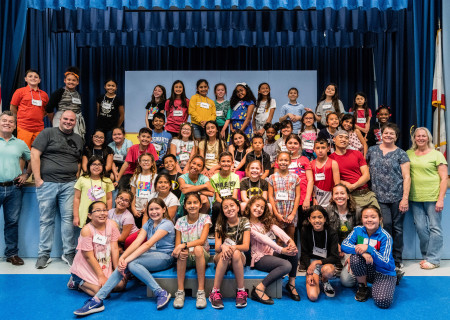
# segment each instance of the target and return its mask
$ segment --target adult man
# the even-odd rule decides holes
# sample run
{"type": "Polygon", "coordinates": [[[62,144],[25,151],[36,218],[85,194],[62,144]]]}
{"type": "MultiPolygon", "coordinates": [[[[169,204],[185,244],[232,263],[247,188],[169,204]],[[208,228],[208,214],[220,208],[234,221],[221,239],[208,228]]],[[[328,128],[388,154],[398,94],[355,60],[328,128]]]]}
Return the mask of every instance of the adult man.
{"type": "Polygon", "coordinates": [[[51,261],[50,257],[53,241],[55,218],[58,207],[61,218],[61,231],[63,246],[62,260],[71,265],[75,254],[75,245],[73,221],[73,209],[74,187],[79,172],[82,153],[83,142],[81,137],[73,131],[76,123],[76,115],[73,111],[67,110],[61,116],[59,127],[44,129],[37,137],[32,145],[31,154],[31,163],[36,186],[36,193],[40,211],[40,238],[38,258],[36,264],[36,268],[41,269],[45,268],[51,261]]]}
{"type": "Polygon", "coordinates": [[[22,193],[20,187],[28,177],[29,173],[22,173],[25,162],[30,160],[30,151],[25,142],[14,137],[12,134],[16,127],[16,120],[14,114],[10,111],[4,111],[0,116],[0,207],[3,207],[4,217],[5,222],[4,229],[5,244],[6,246],[5,251],[6,261],[16,265],[23,265],[24,261],[18,256],[18,224],[22,201],[22,193]]]}
{"type": "Polygon", "coordinates": [[[340,182],[348,188],[358,206],[362,207],[371,204],[379,207],[375,194],[369,190],[367,183],[370,179],[369,169],[365,160],[361,152],[353,150],[346,150],[349,143],[349,136],[346,130],[337,130],[334,140],[336,149],[334,153],[328,157],[338,162],[340,174],[340,182]]]}

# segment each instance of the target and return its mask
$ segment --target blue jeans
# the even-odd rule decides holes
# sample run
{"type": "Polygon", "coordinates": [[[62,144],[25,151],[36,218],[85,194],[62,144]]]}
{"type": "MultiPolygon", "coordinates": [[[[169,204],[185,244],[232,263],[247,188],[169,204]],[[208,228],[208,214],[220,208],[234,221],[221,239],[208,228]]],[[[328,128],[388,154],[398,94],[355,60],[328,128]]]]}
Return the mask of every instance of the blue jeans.
{"type": "Polygon", "coordinates": [[[204,139],[206,135],[205,130],[205,128],[201,126],[196,124],[192,124],[194,132],[194,137],[197,139],[204,139]]]}
{"type": "Polygon", "coordinates": [[[418,202],[410,201],[410,208],[413,214],[416,229],[420,242],[420,248],[423,259],[424,259],[433,264],[440,264],[440,260],[442,251],[443,243],[442,227],[441,225],[442,213],[435,211],[436,202],[418,202]]]}
{"type": "Polygon", "coordinates": [[[73,209],[74,189],[75,181],[64,183],[44,182],[42,186],[36,189],[36,193],[40,212],[40,239],[38,257],[45,256],[49,257],[52,249],[56,214],[58,209],[61,217],[61,234],[63,246],[63,253],[66,255],[70,255],[75,253],[75,242],[73,220],[73,209]]]}
{"type": "MultiPolygon", "coordinates": [[[[150,272],[155,272],[165,270],[172,266],[174,259],[169,253],[156,252],[146,252],[128,264],[128,270],[149,287],[155,295],[162,289],[152,276],[150,272]]],[[[103,286],[96,295],[99,299],[104,300],[108,295],[117,285],[123,277],[117,268],[111,275],[103,286]]]]}
{"type": "Polygon", "coordinates": [[[0,188],[0,207],[3,207],[4,217],[5,222],[4,225],[5,250],[5,254],[6,258],[18,255],[18,225],[22,202],[22,195],[21,188],[14,185],[0,188]]]}
{"type": "Polygon", "coordinates": [[[380,207],[383,219],[383,228],[392,236],[393,240],[393,256],[396,263],[402,263],[403,239],[403,226],[405,214],[399,211],[399,202],[401,201],[397,201],[393,203],[385,203],[379,202],[380,207]]]}

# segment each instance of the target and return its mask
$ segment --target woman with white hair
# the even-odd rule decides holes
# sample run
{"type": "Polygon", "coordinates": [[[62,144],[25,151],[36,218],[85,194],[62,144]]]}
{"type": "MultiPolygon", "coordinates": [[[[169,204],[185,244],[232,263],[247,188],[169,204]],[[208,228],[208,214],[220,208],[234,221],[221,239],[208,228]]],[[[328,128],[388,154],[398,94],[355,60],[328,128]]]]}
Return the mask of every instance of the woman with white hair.
{"type": "Polygon", "coordinates": [[[447,162],[442,153],[434,149],[431,134],[427,128],[419,127],[414,132],[412,136],[412,148],[407,151],[410,161],[411,188],[410,191],[410,208],[413,214],[414,221],[420,242],[420,248],[423,258],[420,264],[421,268],[427,270],[439,267],[443,244],[443,239],[441,223],[445,195],[447,188],[447,162]]]}

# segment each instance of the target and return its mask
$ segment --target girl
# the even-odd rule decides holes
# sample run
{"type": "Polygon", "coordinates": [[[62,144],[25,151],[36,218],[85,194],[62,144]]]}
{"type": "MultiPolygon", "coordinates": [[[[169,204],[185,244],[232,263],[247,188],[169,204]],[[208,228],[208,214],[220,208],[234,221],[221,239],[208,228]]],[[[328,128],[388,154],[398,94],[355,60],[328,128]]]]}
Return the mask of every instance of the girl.
{"type": "Polygon", "coordinates": [[[189,114],[191,117],[191,121],[193,126],[195,138],[199,141],[206,137],[205,130],[205,126],[207,121],[216,121],[216,110],[215,105],[213,101],[207,97],[209,85],[206,79],[201,79],[197,81],[196,86],[197,90],[195,95],[192,96],[189,103],[189,114]]]}
{"type": "Polygon", "coordinates": [[[385,105],[380,105],[376,112],[377,121],[375,124],[371,125],[369,131],[367,135],[367,143],[368,147],[381,144],[382,142],[381,132],[381,128],[384,124],[388,123],[391,116],[392,116],[391,111],[389,106],[385,105]]]}
{"type": "Polygon", "coordinates": [[[336,84],[330,83],[326,88],[320,97],[319,102],[316,108],[316,114],[315,118],[318,123],[319,130],[325,128],[327,124],[326,119],[327,115],[331,112],[335,112],[339,116],[346,111],[345,110],[343,104],[339,98],[338,89],[336,84]]]}
{"type": "Polygon", "coordinates": [[[253,116],[253,130],[255,134],[263,135],[265,131],[264,127],[266,123],[271,123],[273,118],[274,113],[276,108],[276,103],[275,99],[272,99],[270,95],[270,87],[268,83],[261,83],[258,87],[258,99],[256,103],[256,111],[253,116]]]}
{"type": "Polygon", "coordinates": [[[365,93],[361,92],[357,92],[354,97],[353,107],[350,110],[350,112],[353,112],[354,120],[359,129],[365,134],[366,136],[370,128],[370,124],[372,113],[367,103],[367,98],[365,93]]]}
{"type": "Polygon", "coordinates": [[[115,186],[117,186],[119,173],[128,152],[129,148],[133,145],[131,141],[125,138],[125,130],[121,127],[115,127],[112,132],[112,136],[113,142],[107,145],[114,151],[113,157],[113,161],[112,170],[114,177],[115,182],[115,186]]]}
{"type": "MultiPolygon", "coordinates": [[[[155,187],[155,192],[150,195],[150,199],[159,198],[163,200],[167,207],[168,213],[171,220],[175,223],[175,217],[179,207],[180,203],[178,199],[172,192],[172,186],[170,177],[167,174],[163,173],[157,176],[154,183],[155,187]]],[[[143,224],[147,221],[148,217],[143,217],[143,224]]]]}
{"type": "Polygon", "coordinates": [[[205,294],[205,271],[210,255],[210,247],[207,238],[211,224],[210,216],[206,214],[200,214],[201,202],[200,196],[197,192],[186,193],[184,208],[188,214],[177,220],[175,227],[176,233],[175,248],[172,254],[177,260],[177,276],[178,290],[175,294],[175,298],[173,304],[175,308],[182,308],[184,305],[185,294],[184,289],[184,284],[186,269],[196,267],[198,282],[198,286],[196,306],[199,310],[205,308],[207,305],[205,294]]]}
{"type": "Polygon", "coordinates": [[[148,214],[150,218],[140,231],[138,237],[122,255],[119,259],[118,267],[95,296],[86,302],[84,306],[74,312],[75,315],[82,316],[103,311],[104,307],[103,302],[112,290],[121,280],[125,272],[129,271],[145,284],[153,293],[156,296],[157,308],[159,310],[166,306],[170,299],[171,295],[165,290],[160,287],[153,277],[150,272],[155,272],[167,269],[173,264],[173,258],[171,255],[174,249],[175,233],[174,227],[168,216],[167,209],[163,201],[158,198],[150,200],[148,207],[148,214]]]}
{"type": "Polygon", "coordinates": [[[289,120],[283,120],[279,125],[281,132],[281,136],[277,141],[277,155],[281,152],[286,152],[287,150],[285,142],[286,142],[286,138],[291,134],[293,133],[293,126],[291,121],[289,120]]]}
{"type": "Polygon", "coordinates": [[[214,190],[211,185],[209,179],[205,175],[201,174],[204,168],[205,162],[204,158],[196,154],[193,158],[188,167],[188,172],[179,177],[178,180],[181,192],[180,201],[180,209],[178,212],[178,217],[181,217],[184,213],[182,209],[184,204],[185,194],[192,192],[197,192],[200,194],[202,207],[201,205],[200,212],[202,213],[209,214],[210,210],[210,204],[209,197],[214,196],[214,190]]]}
{"type": "Polygon", "coordinates": [[[338,238],[336,233],[328,225],[328,216],[326,210],[320,206],[314,206],[307,212],[308,224],[302,228],[301,237],[301,260],[307,266],[306,279],[306,289],[309,300],[314,302],[318,299],[320,292],[319,281],[322,280],[324,293],[329,297],[335,297],[335,292],[328,280],[334,277],[335,269],[334,264],[339,261],[338,248],[338,238]]]}
{"type": "Polygon", "coordinates": [[[112,171],[114,152],[110,147],[106,145],[105,134],[101,130],[96,130],[93,135],[90,143],[84,147],[83,151],[82,162],[82,168],[83,172],[87,172],[87,165],[88,161],[91,157],[95,155],[99,157],[104,161],[105,165],[105,170],[108,175],[112,171]]]}
{"type": "Polygon", "coordinates": [[[330,148],[329,154],[334,153],[335,149],[334,138],[334,134],[336,133],[337,129],[339,126],[339,119],[337,113],[333,112],[331,112],[327,114],[326,119],[327,127],[320,130],[320,131],[317,137],[319,140],[319,138],[327,140],[329,144],[330,148]]]}
{"type": "Polygon", "coordinates": [[[152,123],[153,121],[154,114],[159,113],[164,113],[165,109],[166,97],[166,90],[164,86],[158,84],[158,85],[155,86],[152,94],[151,101],[147,104],[145,108],[146,110],[146,114],[145,119],[146,127],[152,129],[154,128],[152,123]]]}
{"type": "Polygon", "coordinates": [[[172,84],[171,94],[170,98],[165,102],[165,111],[166,119],[165,130],[171,134],[174,139],[179,134],[180,130],[180,125],[186,122],[189,115],[188,112],[189,99],[186,98],[183,81],[177,80],[172,84]]]}
{"type": "Polygon", "coordinates": [[[106,94],[98,97],[97,100],[97,128],[104,132],[106,137],[106,143],[109,144],[112,140],[112,134],[113,128],[122,126],[125,117],[124,110],[124,105],[122,99],[116,95],[117,87],[117,83],[114,79],[109,79],[104,82],[104,87],[106,91],[106,94]]]}
{"type": "Polygon", "coordinates": [[[128,210],[134,196],[130,191],[126,190],[121,190],[115,200],[116,207],[108,211],[108,218],[116,222],[119,229],[120,235],[118,239],[118,242],[123,244],[124,249],[127,249],[130,245],[136,238],[139,230],[136,226],[132,213],[128,210]]]}
{"type": "Polygon", "coordinates": [[[289,273],[289,280],[286,287],[290,297],[296,301],[300,301],[300,297],[295,288],[295,284],[298,260],[298,251],[294,241],[282,230],[276,225],[267,203],[266,199],[260,196],[255,196],[250,200],[246,209],[244,215],[249,218],[251,226],[251,266],[257,269],[269,273],[251,292],[251,298],[256,301],[266,304],[274,304],[273,300],[265,293],[265,289],[273,282],[284,277],[285,274],[289,273]],[[281,248],[275,241],[277,236],[286,246],[281,248]]]}
{"type": "Polygon", "coordinates": [[[230,122],[231,124],[230,129],[232,133],[237,130],[242,130],[247,137],[251,139],[253,133],[252,130],[252,124],[251,120],[253,115],[255,98],[249,86],[245,83],[238,83],[235,88],[233,92],[232,96],[230,100],[230,107],[232,108],[230,120],[225,123],[226,128],[230,122]]]}
{"type": "Polygon", "coordinates": [[[73,225],[81,228],[85,225],[88,214],[88,208],[91,203],[95,201],[102,201],[106,203],[108,209],[112,209],[112,192],[114,189],[112,182],[109,178],[105,177],[105,168],[103,159],[97,156],[92,156],[87,163],[87,169],[84,174],[77,181],[74,187],[75,190],[73,204],[73,225]]]}
{"type": "Polygon", "coordinates": [[[350,254],[350,267],[358,282],[358,289],[354,299],[360,302],[366,302],[370,295],[370,291],[367,286],[367,282],[372,282],[372,296],[375,302],[375,305],[381,308],[389,308],[392,303],[397,280],[394,261],[392,254],[392,237],[380,226],[382,218],[379,208],[370,205],[363,208],[361,214],[362,226],[356,226],[344,241],[341,246],[343,252],[350,254]]]}
{"type": "Polygon", "coordinates": [[[181,172],[186,173],[188,166],[189,163],[197,152],[198,148],[196,140],[194,139],[194,135],[192,127],[190,123],[184,123],[180,125],[178,136],[171,140],[170,153],[177,157],[179,167],[181,172]]]}
{"type": "MultiPolygon", "coordinates": [[[[77,252],[70,270],[71,275],[67,287],[72,290],[81,290],[91,296],[95,295],[107,281],[114,269],[118,267],[119,255],[118,241],[119,235],[119,230],[113,221],[108,219],[108,211],[105,204],[100,201],[95,201],[88,206],[88,216],[89,222],[82,228],[78,242],[77,252]]],[[[125,287],[127,282],[124,276],[113,289],[115,291],[122,291],[125,287]]]]}
{"type": "Polygon", "coordinates": [[[214,91],[216,99],[215,101],[216,109],[216,121],[219,127],[219,131],[221,136],[224,141],[228,141],[228,126],[229,125],[225,126],[226,121],[230,119],[231,115],[230,108],[230,103],[227,99],[226,101],[225,98],[227,91],[226,85],[223,83],[219,83],[214,86],[214,91]]]}
{"type": "Polygon", "coordinates": [[[278,147],[277,140],[275,140],[275,138],[278,133],[279,127],[279,123],[275,123],[277,124],[266,124],[265,126],[266,136],[266,140],[264,141],[264,145],[263,149],[270,157],[271,167],[269,171],[269,177],[274,171],[274,164],[276,159],[277,153],[277,145],[278,147]]]}
{"type": "Polygon", "coordinates": [[[279,167],[277,171],[267,179],[269,184],[268,189],[269,201],[272,206],[273,213],[281,228],[293,239],[298,217],[297,212],[300,200],[300,179],[296,174],[290,173],[288,168],[291,163],[291,155],[287,152],[281,152],[277,157],[277,162],[279,167]]]}
{"type": "Polygon", "coordinates": [[[231,144],[229,147],[229,151],[233,156],[233,161],[234,165],[232,167],[232,171],[236,173],[241,179],[245,176],[245,159],[247,154],[252,150],[250,142],[248,138],[242,130],[237,130],[231,134],[231,144]]]}
{"type": "Polygon", "coordinates": [[[147,204],[150,199],[151,193],[154,192],[154,184],[156,176],[156,164],[152,155],[148,153],[144,153],[139,156],[137,165],[135,172],[130,181],[131,191],[135,196],[132,202],[131,207],[131,211],[135,218],[136,225],[140,228],[143,224],[143,214],[145,211],[147,204]]]}
{"type": "Polygon", "coordinates": [[[341,119],[341,127],[349,133],[349,144],[347,148],[351,150],[355,150],[359,151],[363,154],[365,159],[368,149],[367,144],[365,139],[358,128],[355,128],[354,119],[353,115],[349,114],[345,114],[341,119]]]}
{"type": "Polygon", "coordinates": [[[315,160],[316,156],[314,153],[314,141],[317,139],[318,131],[314,124],[314,113],[311,111],[306,111],[303,116],[301,120],[301,128],[299,132],[299,136],[302,142],[302,155],[307,157],[309,161],[315,160]]]}
{"type": "Polygon", "coordinates": [[[84,141],[86,130],[85,122],[81,111],[82,107],[81,95],[76,90],[76,88],[79,84],[80,72],[77,67],[68,67],[64,75],[64,79],[65,87],[59,89],[52,93],[45,110],[49,119],[52,123],[53,127],[59,127],[59,124],[62,113],[67,110],[73,111],[76,115],[76,124],[74,128],[74,132],[80,135],[84,141]],[[56,108],[56,113],[54,113],[56,108]]]}
{"type": "MultiPolygon", "coordinates": [[[[241,206],[241,210],[244,211],[248,202],[252,197],[257,196],[262,196],[266,201],[268,198],[268,184],[265,179],[261,179],[261,175],[263,172],[263,166],[259,160],[254,160],[247,165],[246,173],[247,177],[241,180],[240,184],[241,198],[242,199],[241,206]]],[[[270,211],[273,208],[268,203],[270,211]]]]}
{"type": "Polygon", "coordinates": [[[226,149],[225,143],[220,136],[218,124],[214,121],[208,121],[205,125],[206,135],[205,139],[199,143],[199,154],[205,158],[205,168],[203,174],[210,178],[216,171],[220,169],[218,158],[221,153],[226,149]]]}
{"type": "Polygon", "coordinates": [[[289,103],[282,106],[281,109],[279,121],[281,122],[285,120],[290,120],[293,124],[293,129],[294,133],[298,133],[301,126],[301,122],[300,122],[305,111],[311,111],[311,109],[303,107],[303,104],[298,103],[297,101],[299,94],[297,88],[290,88],[288,92],[289,103]]]}
{"type": "Polygon", "coordinates": [[[241,308],[246,306],[248,294],[245,290],[244,279],[244,268],[246,259],[244,253],[249,250],[250,240],[250,225],[249,220],[245,217],[241,217],[241,213],[238,200],[234,198],[228,197],[222,201],[220,211],[215,230],[215,248],[216,254],[213,261],[216,265],[216,271],[214,281],[214,285],[209,296],[209,300],[213,308],[220,309],[224,307],[220,291],[220,287],[224,276],[227,270],[232,268],[236,279],[237,286],[236,307],[241,308]]]}

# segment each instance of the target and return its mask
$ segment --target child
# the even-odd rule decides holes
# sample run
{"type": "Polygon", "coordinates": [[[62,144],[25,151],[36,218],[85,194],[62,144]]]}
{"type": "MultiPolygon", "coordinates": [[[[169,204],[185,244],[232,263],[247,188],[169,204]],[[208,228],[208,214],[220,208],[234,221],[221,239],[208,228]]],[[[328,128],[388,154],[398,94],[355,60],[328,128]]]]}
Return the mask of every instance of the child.
{"type": "Polygon", "coordinates": [[[230,128],[232,134],[237,130],[242,130],[247,137],[247,138],[251,139],[253,134],[252,129],[252,124],[251,120],[253,115],[255,98],[249,86],[245,83],[238,83],[235,88],[232,95],[230,100],[231,114],[230,120],[224,123],[226,128],[230,122],[231,126],[230,128]]]}
{"type": "Polygon", "coordinates": [[[89,314],[104,311],[103,301],[120,281],[127,270],[131,272],[149,288],[156,297],[157,307],[158,310],[162,309],[170,300],[171,295],[165,290],[161,288],[150,273],[167,269],[173,264],[173,258],[171,254],[174,248],[175,234],[174,226],[168,218],[167,209],[163,201],[158,198],[150,200],[148,207],[148,214],[150,218],[140,231],[138,237],[119,259],[118,267],[111,275],[108,280],[94,297],[85,302],[84,306],[73,313],[78,316],[84,316],[89,314]]]}
{"type": "Polygon", "coordinates": [[[382,308],[389,308],[392,303],[397,280],[395,269],[395,265],[392,253],[392,238],[380,225],[382,221],[382,217],[379,209],[376,206],[370,205],[362,208],[362,226],[356,226],[344,241],[341,246],[341,250],[345,253],[351,254],[350,259],[350,267],[358,282],[358,289],[354,299],[360,302],[366,302],[370,295],[370,291],[367,286],[367,282],[373,283],[372,288],[372,294],[376,306],[382,308]]]}
{"type": "Polygon", "coordinates": [[[275,99],[271,98],[270,93],[270,88],[269,84],[264,82],[258,86],[258,99],[255,107],[256,111],[253,115],[253,130],[255,134],[263,135],[265,132],[264,127],[266,123],[271,123],[273,118],[274,113],[276,108],[276,103],[275,99]]]}
{"type": "Polygon", "coordinates": [[[15,91],[11,100],[10,109],[15,115],[17,119],[17,138],[24,141],[30,150],[33,142],[37,136],[44,128],[44,119],[46,106],[49,101],[47,93],[39,89],[39,84],[41,80],[39,72],[33,69],[26,70],[25,78],[26,86],[15,91]]]}
{"type": "Polygon", "coordinates": [[[211,185],[209,179],[201,173],[203,171],[205,163],[205,159],[199,155],[193,156],[193,158],[188,167],[188,172],[179,177],[178,180],[181,192],[180,201],[180,209],[178,213],[178,217],[180,217],[185,213],[182,209],[184,204],[184,200],[185,194],[192,192],[197,192],[200,194],[202,206],[201,205],[200,212],[202,213],[209,214],[210,210],[210,202],[209,197],[212,197],[214,194],[214,190],[211,185]]]}
{"type": "Polygon", "coordinates": [[[120,170],[118,177],[118,189],[129,189],[130,180],[136,169],[138,164],[138,160],[140,156],[146,153],[151,154],[156,161],[159,160],[155,147],[151,144],[152,138],[152,131],[146,127],[140,129],[138,135],[139,144],[134,145],[129,148],[125,161],[120,170]]]}
{"type": "Polygon", "coordinates": [[[171,94],[170,98],[165,102],[165,106],[166,122],[165,128],[172,136],[174,138],[179,134],[180,130],[180,125],[186,122],[189,115],[188,113],[189,99],[186,98],[183,81],[177,80],[172,84],[171,94]]]}
{"type": "Polygon", "coordinates": [[[54,127],[59,127],[59,124],[62,113],[67,110],[71,110],[77,115],[76,120],[76,124],[74,128],[74,132],[80,135],[84,141],[86,130],[86,125],[81,111],[82,107],[81,95],[76,90],[76,88],[79,84],[80,72],[77,67],[68,67],[64,75],[64,79],[65,87],[59,89],[52,93],[45,109],[48,117],[54,127]]]}
{"type": "Polygon", "coordinates": [[[156,165],[152,154],[145,153],[140,155],[138,159],[138,164],[136,167],[135,172],[131,179],[130,186],[131,184],[131,191],[135,196],[132,202],[131,207],[131,211],[135,218],[136,225],[140,228],[143,224],[143,214],[145,211],[147,204],[150,199],[152,192],[154,192],[154,184],[156,177],[156,165]]]}
{"type": "Polygon", "coordinates": [[[167,173],[171,180],[172,188],[172,193],[179,199],[180,199],[181,193],[180,186],[178,182],[178,178],[182,175],[180,171],[178,171],[177,166],[177,160],[175,156],[171,154],[166,154],[163,159],[164,167],[167,173]]]}
{"type": "Polygon", "coordinates": [[[164,86],[158,84],[154,88],[151,99],[151,101],[145,106],[146,112],[145,120],[147,128],[154,129],[153,122],[154,116],[158,113],[164,114],[165,109],[166,97],[166,90],[164,86]]]}
{"type": "Polygon", "coordinates": [[[277,140],[276,145],[277,143],[277,148],[276,150],[278,155],[281,152],[286,152],[287,148],[285,143],[288,136],[293,133],[293,125],[291,121],[289,120],[283,120],[279,125],[279,126],[281,133],[281,137],[277,140]]]}
{"type": "Polygon", "coordinates": [[[267,179],[269,186],[268,195],[269,193],[269,201],[272,206],[273,213],[281,228],[293,239],[297,222],[297,212],[300,200],[300,179],[296,174],[290,173],[288,168],[291,163],[291,157],[290,153],[281,151],[277,156],[278,170],[267,179]]]}
{"type": "Polygon", "coordinates": [[[237,199],[240,186],[240,179],[238,175],[232,172],[232,154],[226,151],[221,153],[219,159],[220,169],[221,170],[211,177],[210,181],[215,194],[214,201],[212,209],[212,218],[213,226],[215,226],[218,217],[221,209],[221,204],[224,198],[232,196],[235,199],[237,199]]]}
{"type": "Polygon", "coordinates": [[[375,124],[371,125],[369,131],[367,135],[367,143],[368,147],[381,144],[382,142],[381,131],[381,127],[385,124],[389,122],[389,118],[393,115],[391,115],[390,107],[386,105],[380,105],[376,112],[377,121],[375,124]]]}
{"type": "Polygon", "coordinates": [[[323,129],[328,125],[326,119],[328,114],[332,112],[336,113],[339,116],[346,111],[345,110],[343,104],[339,98],[338,89],[336,84],[330,83],[326,88],[320,97],[319,102],[316,108],[316,116],[315,116],[319,129],[323,129]]]}
{"type": "Polygon", "coordinates": [[[105,176],[105,168],[103,159],[97,156],[92,156],[87,163],[87,169],[84,174],[77,181],[74,187],[75,190],[73,204],[73,225],[81,228],[85,225],[88,214],[88,208],[91,203],[95,201],[102,201],[106,203],[108,210],[112,208],[112,192],[114,188],[111,180],[105,176]]]}
{"type": "Polygon", "coordinates": [[[354,119],[353,115],[349,114],[344,114],[341,120],[341,128],[347,131],[349,135],[349,144],[347,149],[360,151],[365,158],[368,150],[366,141],[361,132],[358,128],[355,128],[354,119]]]}
{"type": "Polygon", "coordinates": [[[215,101],[216,109],[216,123],[218,124],[219,128],[220,135],[224,141],[228,141],[228,125],[226,128],[225,125],[226,121],[230,119],[231,115],[230,102],[224,99],[227,93],[227,89],[225,83],[219,83],[214,86],[214,91],[216,99],[215,101]]]}
{"type": "Polygon", "coordinates": [[[286,288],[291,298],[296,301],[300,301],[300,297],[295,288],[295,284],[298,260],[298,250],[293,240],[282,230],[275,224],[275,220],[270,212],[266,199],[260,196],[255,196],[250,200],[246,209],[244,215],[249,218],[251,226],[251,266],[259,270],[270,273],[251,291],[251,299],[266,304],[272,304],[275,302],[265,293],[265,289],[273,282],[284,277],[288,272],[289,278],[286,288]],[[287,246],[281,247],[274,241],[277,237],[287,246]]]}
{"type": "Polygon", "coordinates": [[[112,137],[113,141],[107,145],[114,151],[113,158],[113,166],[112,170],[114,175],[115,186],[117,186],[119,179],[119,173],[123,164],[130,147],[132,146],[132,142],[125,138],[125,130],[121,127],[115,127],[112,132],[112,137]]]}
{"type": "Polygon", "coordinates": [[[289,103],[282,106],[281,109],[279,121],[281,122],[285,120],[290,120],[293,125],[293,132],[298,133],[300,129],[301,125],[301,120],[303,116],[305,111],[310,109],[305,107],[297,102],[298,96],[298,88],[290,88],[288,92],[289,103]]]}
{"type": "Polygon", "coordinates": [[[90,143],[84,147],[83,151],[82,162],[82,168],[83,172],[87,172],[87,165],[88,161],[91,157],[95,155],[101,158],[105,164],[105,171],[107,175],[111,172],[113,164],[114,151],[106,144],[105,136],[104,132],[97,129],[93,135],[90,143]]]}
{"type": "Polygon", "coordinates": [[[180,126],[178,135],[172,139],[170,146],[170,153],[176,156],[178,162],[179,168],[183,173],[187,172],[188,165],[198,150],[197,141],[195,140],[192,125],[189,123],[184,123],[180,125],[180,126]]]}
{"type": "Polygon", "coordinates": [[[218,124],[214,121],[208,121],[205,125],[206,135],[205,139],[199,143],[199,154],[205,158],[205,168],[203,174],[210,178],[213,174],[220,169],[218,158],[221,153],[226,149],[225,143],[220,136],[218,124]]]}
{"type": "Polygon", "coordinates": [[[158,155],[159,159],[156,163],[158,170],[162,169],[164,165],[162,160],[169,150],[170,142],[172,139],[172,135],[165,130],[164,131],[165,118],[164,113],[159,113],[154,114],[152,124],[153,128],[152,137],[152,143],[158,155]]]}
{"type": "Polygon", "coordinates": [[[320,130],[320,131],[317,137],[318,138],[327,140],[330,147],[330,149],[329,154],[334,153],[335,149],[334,139],[336,131],[339,126],[339,119],[337,113],[333,112],[331,112],[327,114],[326,119],[327,127],[320,130]]]}
{"type": "Polygon", "coordinates": [[[97,128],[104,132],[106,137],[106,143],[109,144],[112,140],[112,134],[113,128],[122,126],[125,117],[124,110],[124,105],[122,99],[116,95],[117,87],[116,81],[112,79],[107,79],[104,84],[104,87],[106,91],[106,94],[98,97],[97,100],[97,128]]]}
{"type": "Polygon", "coordinates": [[[128,210],[134,197],[134,196],[130,191],[126,190],[120,190],[115,200],[116,206],[114,209],[110,209],[108,213],[108,218],[116,222],[119,229],[120,235],[118,239],[119,244],[123,244],[124,249],[126,250],[136,238],[139,230],[135,224],[134,218],[131,212],[128,210]]]}
{"type": "Polygon", "coordinates": [[[314,113],[311,111],[306,111],[303,116],[301,120],[301,128],[299,132],[299,136],[302,142],[302,155],[307,157],[311,162],[316,156],[314,153],[314,141],[317,139],[318,131],[314,124],[314,113]]]}
{"type": "MultiPolygon", "coordinates": [[[[67,287],[72,290],[81,290],[91,296],[95,296],[111,275],[114,269],[118,267],[119,255],[118,241],[119,235],[119,231],[116,225],[113,221],[108,219],[108,211],[105,204],[100,201],[95,201],[88,206],[88,216],[89,222],[82,228],[78,242],[77,252],[70,270],[71,275],[67,287]]],[[[122,291],[125,287],[127,282],[125,277],[122,277],[112,291],[122,291]]]]}
{"type": "Polygon", "coordinates": [[[252,151],[248,152],[245,157],[245,165],[244,167],[246,171],[249,164],[253,161],[257,160],[262,164],[263,168],[261,172],[261,179],[265,179],[269,176],[269,172],[271,168],[270,156],[263,151],[264,143],[263,137],[260,135],[254,135],[252,142],[252,151]]]}
{"type": "Polygon", "coordinates": [[[215,104],[212,100],[207,97],[209,86],[207,80],[203,79],[198,79],[196,86],[197,90],[195,95],[192,96],[189,103],[189,114],[191,117],[191,121],[194,131],[194,135],[198,142],[206,137],[205,130],[205,126],[207,121],[216,121],[216,111],[215,104]]]}
{"type": "Polygon", "coordinates": [[[193,192],[186,194],[184,206],[187,214],[176,221],[175,227],[176,233],[175,248],[172,254],[177,260],[177,279],[178,287],[173,304],[175,308],[183,308],[185,299],[184,284],[186,269],[196,267],[198,282],[198,287],[196,305],[197,309],[202,309],[206,307],[207,303],[205,295],[205,271],[210,255],[210,247],[207,238],[211,224],[210,216],[206,214],[200,214],[201,201],[199,193],[193,192]]]}
{"type": "Polygon", "coordinates": [[[250,240],[250,225],[249,220],[245,217],[242,218],[238,200],[234,198],[228,197],[222,201],[215,231],[215,248],[216,254],[213,261],[216,265],[216,271],[214,281],[214,285],[209,296],[209,300],[213,308],[220,309],[224,307],[220,290],[222,281],[225,274],[228,269],[232,268],[236,279],[237,286],[236,307],[241,308],[246,306],[248,294],[245,290],[244,281],[244,268],[246,259],[244,253],[249,250],[250,240]]]}
{"type": "Polygon", "coordinates": [[[232,171],[236,173],[241,179],[245,176],[245,158],[248,153],[252,150],[250,142],[247,136],[242,130],[235,130],[231,135],[231,144],[229,147],[229,151],[233,156],[233,162],[232,171]]]}
{"type": "MultiPolygon", "coordinates": [[[[163,200],[166,204],[169,216],[172,221],[175,222],[175,217],[179,207],[180,203],[178,199],[171,191],[171,181],[170,177],[166,174],[162,173],[157,176],[154,182],[155,187],[155,191],[150,196],[150,200],[157,197],[163,200]]],[[[143,222],[145,223],[147,219],[145,216],[143,222]]]]}
{"type": "Polygon", "coordinates": [[[277,140],[275,140],[275,138],[278,133],[279,127],[279,123],[275,123],[277,124],[267,124],[265,125],[266,135],[266,139],[264,143],[264,147],[263,150],[269,155],[271,164],[271,167],[269,171],[269,177],[274,171],[274,164],[276,159],[277,153],[277,145],[278,147],[277,140]]]}
{"type": "Polygon", "coordinates": [[[338,238],[336,233],[328,226],[328,216],[326,211],[323,207],[314,205],[307,213],[308,224],[303,227],[301,233],[301,260],[307,266],[306,277],[306,289],[309,300],[314,302],[318,299],[320,292],[319,282],[322,281],[324,293],[329,297],[335,297],[335,291],[328,280],[334,277],[335,269],[334,265],[339,261],[338,248],[338,238]]]}
{"type": "Polygon", "coordinates": [[[340,178],[339,167],[336,161],[328,158],[329,146],[327,140],[323,139],[317,139],[314,144],[314,151],[318,157],[310,163],[313,174],[314,180],[313,205],[319,205],[325,208],[329,205],[331,199],[333,187],[340,182],[340,178]]]}
{"type": "Polygon", "coordinates": [[[247,177],[241,180],[240,185],[241,197],[242,201],[240,206],[242,211],[244,211],[248,202],[252,197],[257,196],[261,196],[267,200],[268,198],[268,183],[265,178],[261,176],[263,170],[263,166],[259,160],[254,160],[249,163],[247,167],[246,172],[247,177]]]}
{"type": "Polygon", "coordinates": [[[362,92],[357,92],[354,97],[353,107],[350,110],[350,112],[353,112],[355,122],[358,127],[364,135],[368,135],[367,134],[370,128],[370,122],[372,117],[372,113],[368,105],[367,100],[366,94],[362,92]]]}

